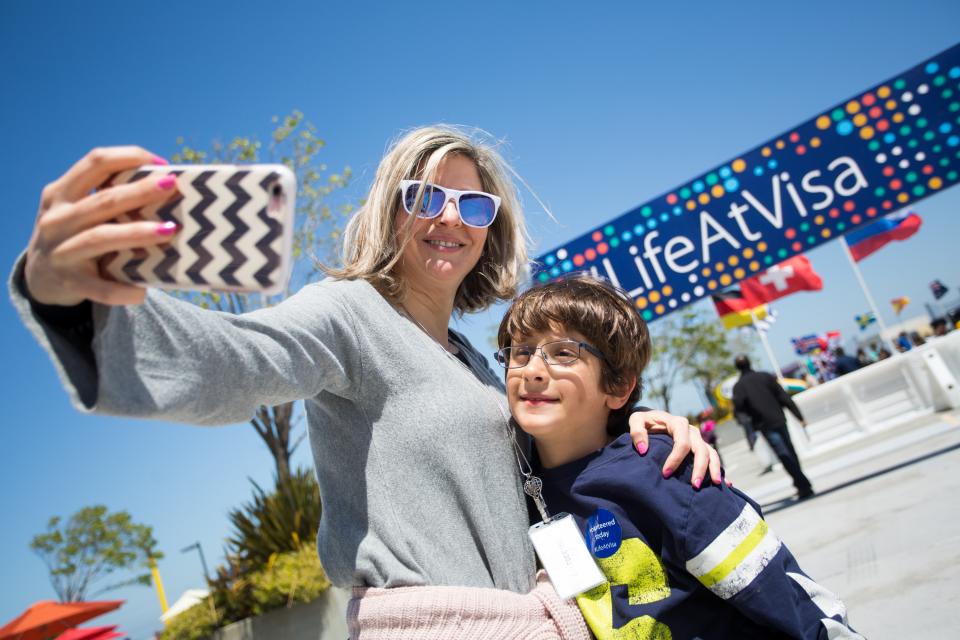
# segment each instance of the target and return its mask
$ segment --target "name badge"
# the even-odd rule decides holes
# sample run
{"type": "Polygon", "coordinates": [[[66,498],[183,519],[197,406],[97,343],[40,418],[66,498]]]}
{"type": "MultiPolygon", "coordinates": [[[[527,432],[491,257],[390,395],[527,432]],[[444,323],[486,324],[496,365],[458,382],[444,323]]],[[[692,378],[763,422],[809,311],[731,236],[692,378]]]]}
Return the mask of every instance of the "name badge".
{"type": "Polygon", "coordinates": [[[537,554],[559,596],[566,600],[606,582],[606,578],[596,564],[572,516],[566,513],[560,513],[546,522],[541,522],[531,526],[528,533],[537,554]]]}

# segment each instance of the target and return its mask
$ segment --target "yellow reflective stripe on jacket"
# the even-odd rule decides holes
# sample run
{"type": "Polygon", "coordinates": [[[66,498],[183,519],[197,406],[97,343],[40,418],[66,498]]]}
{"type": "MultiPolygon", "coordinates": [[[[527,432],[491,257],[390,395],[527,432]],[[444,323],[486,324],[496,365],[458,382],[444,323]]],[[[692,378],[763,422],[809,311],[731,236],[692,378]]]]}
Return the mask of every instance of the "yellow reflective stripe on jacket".
{"type": "Polygon", "coordinates": [[[729,599],[747,587],[762,571],[779,550],[782,543],[750,505],[745,505],[737,518],[700,553],[686,563],[687,570],[712,592],[724,599],[729,599]]]}

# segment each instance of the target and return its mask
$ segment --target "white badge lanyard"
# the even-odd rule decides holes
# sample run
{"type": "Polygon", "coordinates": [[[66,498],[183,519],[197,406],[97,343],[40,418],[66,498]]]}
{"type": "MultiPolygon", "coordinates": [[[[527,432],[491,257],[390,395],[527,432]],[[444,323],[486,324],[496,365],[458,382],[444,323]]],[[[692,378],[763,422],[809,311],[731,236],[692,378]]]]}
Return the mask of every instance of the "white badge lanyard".
{"type": "MultiPolygon", "coordinates": [[[[542,520],[528,528],[528,535],[536,553],[544,567],[560,598],[565,599],[571,598],[604,583],[606,579],[594,560],[573,517],[567,513],[560,513],[551,517],[542,493],[543,484],[541,479],[533,474],[532,468],[517,441],[516,432],[505,412],[499,397],[495,397],[492,390],[481,382],[470,368],[431,337],[431,342],[437,345],[447,356],[457,362],[490,395],[508,429],[509,436],[515,449],[519,470],[524,479],[523,491],[533,499],[542,520]]],[[[404,314],[410,319],[430,338],[429,332],[414,317],[401,307],[404,314]]]]}
{"type": "Polygon", "coordinates": [[[524,476],[523,491],[532,498],[541,516],[541,521],[532,525],[527,532],[536,552],[559,596],[563,599],[571,598],[604,583],[606,579],[598,567],[586,544],[573,516],[566,512],[551,517],[542,494],[543,481],[532,473],[532,469],[517,441],[514,433],[513,442],[520,472],[524,476]]]}

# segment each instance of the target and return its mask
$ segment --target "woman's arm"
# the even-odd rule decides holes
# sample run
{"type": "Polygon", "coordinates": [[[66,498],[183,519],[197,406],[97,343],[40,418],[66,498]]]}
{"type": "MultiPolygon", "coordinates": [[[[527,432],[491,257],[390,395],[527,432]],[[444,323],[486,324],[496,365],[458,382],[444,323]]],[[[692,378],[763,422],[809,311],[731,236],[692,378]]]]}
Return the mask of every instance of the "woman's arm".
{"type": "Polygon", "coordinates": [[[21,319],[51,356],[63,382],[79,410],[208,424],[234,422],[248,418],[256,406],[310,397],[324,389],[346,396],[359,378],[360,358],[352,317],[338,298],[322,285],[310,286],[278,306],[239,316],[205,310],[161,293],[107,280],[99,275],[98,260],[106,252],[170,240],[168,231],[159,234],[157,223],[113,223],[116,214],[163,200],[171,195],[172,183],[145,180],[91,192],[118,171],[148,163],[164,162],[136,147],[117,147],[93,151],[43,190],[36,224],[29,246],[16,265],[10,281],[11,296],[21,319]]]}
{"type": "Polygon", "coordinates": [[[17,269],[10,289],[14,304],[27,327],[50,356],[76,408],[82,411],[160,419],[199,424],[223,424],[247,420],[259,404],[274,405],[315,395],[324,389],[348,397],[359,384],[361,365],[352,316],[335,295],[322,285],[311,285],[279,305],[239,316],[207,310],[156,291],[150,291],[142,305],[112,306],[93,304],[91,333],[44,320],[16,286],[17,269]]]}

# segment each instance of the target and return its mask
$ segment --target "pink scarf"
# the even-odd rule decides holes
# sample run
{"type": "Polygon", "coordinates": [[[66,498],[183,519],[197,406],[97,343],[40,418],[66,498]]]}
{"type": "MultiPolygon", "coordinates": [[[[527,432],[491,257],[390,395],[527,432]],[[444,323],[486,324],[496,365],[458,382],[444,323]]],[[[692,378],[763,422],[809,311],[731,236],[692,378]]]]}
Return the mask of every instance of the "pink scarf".
{"type": "Polygon", "coordinates": [[[440,586],[402,587],[388,589],[355,587],[347,611],[347,621],[351,640],[588,640],[592,637],[574,601],[560,599],[542,571],[538,575],[537,585],[529,594],[518,594],[503,589],[440,586]]]}

